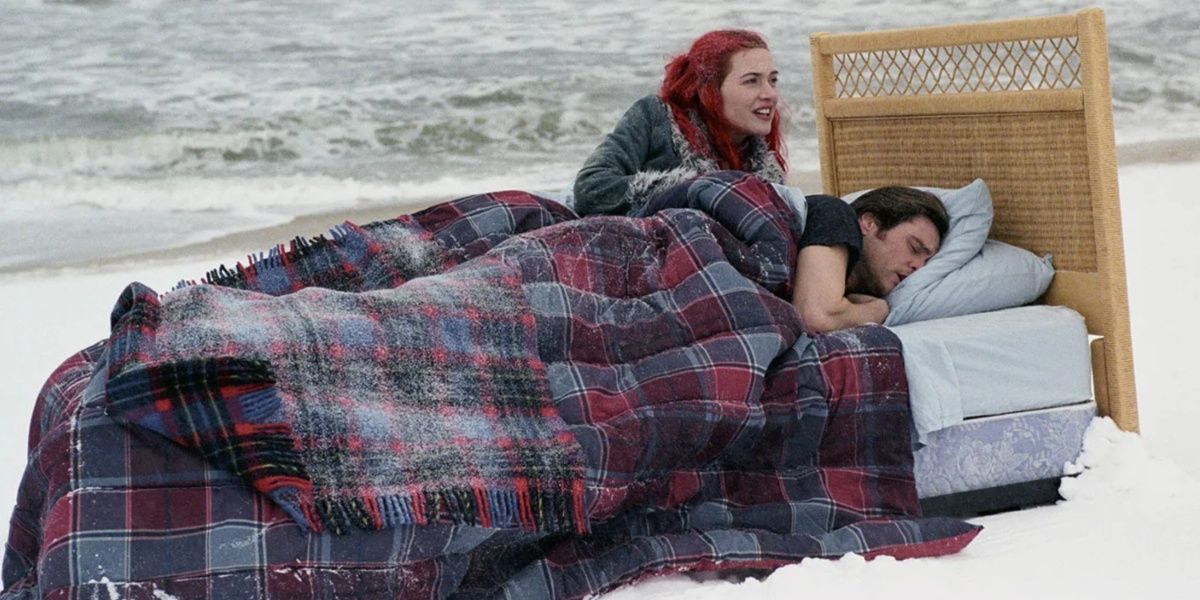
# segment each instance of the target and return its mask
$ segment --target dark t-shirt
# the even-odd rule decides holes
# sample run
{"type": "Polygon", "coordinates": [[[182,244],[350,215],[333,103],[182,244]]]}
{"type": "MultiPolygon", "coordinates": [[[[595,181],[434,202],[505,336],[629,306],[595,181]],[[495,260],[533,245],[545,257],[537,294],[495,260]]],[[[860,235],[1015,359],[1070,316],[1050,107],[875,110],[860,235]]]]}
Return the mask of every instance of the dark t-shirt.
{"type": "Polygon", "coordinates": [[[798,250],[811,245],[835,246],[840,245],[846,246],[849,252],[849,259],[847,267],[847,275],[858,262],[862,247],[862,236],[855,211],[852,206],[839,198],[821,194],[806,196],[807,214],[803,230],[798,243],[798,250]]]}

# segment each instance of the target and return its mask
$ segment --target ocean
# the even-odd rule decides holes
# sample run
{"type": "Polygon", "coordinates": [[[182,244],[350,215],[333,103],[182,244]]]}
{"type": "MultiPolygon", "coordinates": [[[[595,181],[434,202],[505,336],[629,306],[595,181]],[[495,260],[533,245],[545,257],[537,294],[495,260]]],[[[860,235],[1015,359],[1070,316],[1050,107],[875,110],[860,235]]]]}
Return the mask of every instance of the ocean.
{"type": "Polygon", "coordinates": [[[1051,0],[936,0],[911,6],[881,0],[718,2],[559,1],[265,0],[195,2],[162,0],[60,1],[0,0],[0,218],[0,272],[67,265],[169,248],[289,221],[299,215],[383,205],[404,205],[498,189],[558,190],[568,186],[588,153],[634,100],[657,89],[665,61],[705,30],[726,27],[755,28],[767,37],[781,73],[781,93],[793,109],[788,139],[793,169],[817,168],[809,60],[809,34],[1060,14],[1095,5],[1107,11],[1117,143],[1200,136],[1200,5],[1163,0],[1079,1],[1051,0]]]}

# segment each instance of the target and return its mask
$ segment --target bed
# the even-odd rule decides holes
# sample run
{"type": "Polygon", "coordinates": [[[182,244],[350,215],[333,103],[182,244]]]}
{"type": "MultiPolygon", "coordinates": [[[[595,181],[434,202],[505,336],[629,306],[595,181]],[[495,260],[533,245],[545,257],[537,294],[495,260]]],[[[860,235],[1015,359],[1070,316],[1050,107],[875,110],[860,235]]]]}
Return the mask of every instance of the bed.
{"type": "MultiPolygon", "coordinates": [[[[29,456],[5,554],[3,598],[457,597],[580,598],[658,573],[765,571],[812,556],[935,556],[959,551],[980,529],[956,518],[922,516],[911,441],[907,384],[897,334],[877,324],[808,339],[786,301],[794,255],[791,206],[772,188],[745,174],[716,174],[675,189],[675,208],[643,219],[578,219],[556,202],[513,190],[463,198],[389,221],[336,228],[329,237],[297,241],[165,296],[133,283],[113,308],[113,336],[70,357],[52,374],[32,413],[29,456]],[[380,390],[353,386],[368,370],[415,399],[394,430],[378,426],[387,406],[366,404],[380,390]],[[639,322],[646,302],[666,298],[666,318],[639,322]],[[323,385],[337,388],[312,405],[299,401],[323,385]],[[294,322],[315,308],[319,318],[294,322]]],[[[996,192],[995,237],[1056,256],[1059,273],[1044,302],[1076,309],[1099,340],[1091,344],[1097,405],[1126,429],[1136,428],[1101,15],[1086,11],[1078,16],[867,35],[813,37],[825,190],[837,194],[886,182],[954,186],[984,176],[996,192]],[[834,66],[845,53],[890,53],[889,46],[986,45],[1018,31],[1079,41],[1082,89],[979,92],[900,98],[842,98],[834,66]],[[911,146],[947,128],[957,141],[916,156],[911,146]],[[997,141],[999,148],[963,150],[971,136],[997,141]],[[1023,159],[1031,139],[1048,146],[1023,159]],[[864,143],[873,136],[889,136],[885,147],[864,143]]],[[[948,427],[942,449],[956,443],[948,427]]]]}
{"type": "MultiPolygon", "coordinates": [[[[811,37],[814,95],[824,192],[837,195],[886,184],[956,187],[980,177],[989,185],[996,209],[990,236],[1040,254],[1052,253],[1057,273],[1040,303],[1071,308],[1084,316],[1090,338],[1095,409],[1126,431],[1138,431],[1104,19],[1102,10],[1090,9],[1067,15],[975,24],[847,34],[818,33],[811,37]]],[[[978,483],[973,491],[931,486],[924,504],[935,511],[969,514],[1055,499],[1057,477],[1051,474],[1024,482],[978,483]]],[[[937,472],[932,455],[955,456],[954,448],[967,446],[971,439],[948,431],[942,449],[923,449],[927,473],[937,472]]],[[[1083,431],[1068,418],[1056,428],[1076,451],[1083,431]]],[[[987,426],[993,432],[1004,427],[1002,418],[987,426]]],[[[1007,415],[1013,425],[1031,416],[1007,415]]]]}

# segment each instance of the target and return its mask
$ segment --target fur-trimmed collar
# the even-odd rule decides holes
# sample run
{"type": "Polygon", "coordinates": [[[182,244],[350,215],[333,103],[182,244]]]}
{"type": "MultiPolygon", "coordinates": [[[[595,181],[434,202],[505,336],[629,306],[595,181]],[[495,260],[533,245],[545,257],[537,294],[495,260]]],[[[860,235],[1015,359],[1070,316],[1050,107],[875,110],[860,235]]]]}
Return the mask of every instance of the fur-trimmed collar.
{"type": "MultiPolygon", "coordinates": [[[[752,173],[769,182],[784,184],[785,173],[764,139],[759,136],[751,136],[743,150],[744,171],[752,173]]],[[[693,147],[682,133],[675,118],[671,107],[666,105],[670,121],[673,144],[683,166],[692,167],[700,173],[708,173],[721,170],[716,161],[709,157],[714,154],[711,150],[711,146],[701,151],[693,147]]],[[[695,111],[689,111],[688,120],[700,130],[706,142],[710,139],[706,125],[695,111]]]]}
{"type": "MultiPolygon", "coordinates": [[[[697,151],[684,136],[673,116],[671,107],[663,102],[667,119],[671,129],[672,143],[680,162],[679,166],[666,171],[642,171],[634,175],[626,191],[625,199],[630,203],[629,214],[639,214],[647,199],[667,188],[698,176],[722,170],[714,159],[710,158],[711,152],[697,151]]],[[[763,138],[756,136],[750,139],[747,153],[743,157],[745,171],[752,173],[769,182],[785,183],[785,173],[763,138]]],[[[693,112],[689,114],[689,120],[700,128],[704,138],[708,140],[707,129],[698,115],[693,112]]]]}

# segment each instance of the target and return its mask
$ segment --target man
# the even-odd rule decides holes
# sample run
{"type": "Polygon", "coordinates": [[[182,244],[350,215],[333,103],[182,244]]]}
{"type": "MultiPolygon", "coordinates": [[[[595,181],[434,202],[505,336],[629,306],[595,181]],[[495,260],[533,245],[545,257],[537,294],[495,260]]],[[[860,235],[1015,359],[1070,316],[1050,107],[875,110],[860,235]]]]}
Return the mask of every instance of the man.
{"type": "Polygon", "coordinates": [[[804,231],[800,239],[792,303],[797,309],[808,333],[820,333],[871,323],[883,323],[890,309],[883,298],[903,279],[924,265],[938,250],[949,225],[948,215],[940,200],[927,192],[905,187],[883,187],[868,192],[849,205],[836,197],[817,195],[807,197],[808,208],[804,231]]]}

